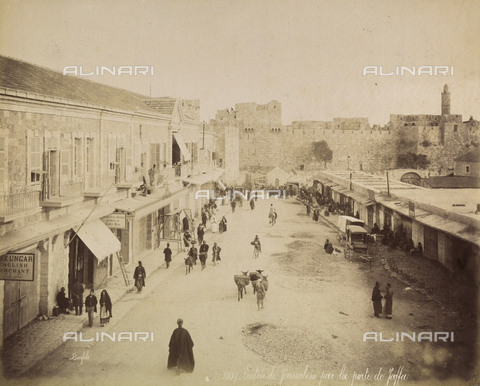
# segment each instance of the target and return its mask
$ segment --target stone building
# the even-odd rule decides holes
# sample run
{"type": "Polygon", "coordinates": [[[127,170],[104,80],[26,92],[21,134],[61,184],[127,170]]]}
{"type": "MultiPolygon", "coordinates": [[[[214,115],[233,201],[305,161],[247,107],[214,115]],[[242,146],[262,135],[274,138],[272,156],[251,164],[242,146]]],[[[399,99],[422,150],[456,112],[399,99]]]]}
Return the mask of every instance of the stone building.
{"type": "Polygon", "coordinates": [[[454,159],[454,176],[475,177],[480,178],[480,148],[476,148],[454,159]]]}
{"type": "Polygon", "coordinates": [[[150,98],[61,73],[0,55],[0,311],[1,315],[0,342],[39,314],[51,315],[57,292],[64,286],[68,291],[76,278],[88,288],[108,288],[108,279],[120,269],[119,255],[127,266],[158,247],[161,241],[179,238],[178,219],[182,216],[193,216],[201,204],[192,198],[197,187],[208,186],[220,178],[222,171],[216,170],[213,158],[215,146],[213,133],[203,134],[202,125],[198,120],[199,101],[189,101],[172,98],[150,98]],[[186,181],[201,175],[201,182],[186,181]],[[200,140],[206,145],[199,147],[200,140]]]}

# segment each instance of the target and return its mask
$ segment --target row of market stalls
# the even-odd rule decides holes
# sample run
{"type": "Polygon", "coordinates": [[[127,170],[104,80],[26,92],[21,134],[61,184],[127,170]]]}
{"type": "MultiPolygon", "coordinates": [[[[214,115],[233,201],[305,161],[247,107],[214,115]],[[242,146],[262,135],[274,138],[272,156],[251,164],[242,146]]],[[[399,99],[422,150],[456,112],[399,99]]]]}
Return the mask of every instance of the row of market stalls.
{"type": "Polygon", "coordinates": [[[480,215],[477,210],[478,189],[448,189],[436,190],[434,195],[431,190],[397,181],[389,181],[385,178],[360,172],[340,171],[337,172],[321,172],[313,178],[318,184],[318,190],[325,196],[341,204],[347,204],[353,213],[358,212],[367,229],[372,227],[376,222],[381,230],[387,224],[393,231],[412,239],[416,245],[420,241],[424,248],[424,256],[437,261],[451,271],[460,272],[479,280],[480,224],[480,215]]]}

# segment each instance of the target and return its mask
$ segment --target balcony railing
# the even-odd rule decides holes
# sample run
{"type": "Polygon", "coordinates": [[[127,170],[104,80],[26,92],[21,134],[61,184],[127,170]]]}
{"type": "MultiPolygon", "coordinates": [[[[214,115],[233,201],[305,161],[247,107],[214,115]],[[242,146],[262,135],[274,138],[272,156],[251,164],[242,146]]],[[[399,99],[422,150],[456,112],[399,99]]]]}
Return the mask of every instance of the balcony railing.
{"type": "Polygon", "coordinates": [[[82,180],[77,182],[48,183],[44,185],[43,196],[43,200],[48,200],[53,198],[64,197],[77,197],[82,196],[83,192],[83,186],[84,184],[82,180]]]}
{"type": "Polygon", "coordinates": [[[39,207],[40,197],[40,191],[33,190],[35,191],[20,191],[8,192],[0,193],[0,216],[5,217],[12,216],[39,207]]]}

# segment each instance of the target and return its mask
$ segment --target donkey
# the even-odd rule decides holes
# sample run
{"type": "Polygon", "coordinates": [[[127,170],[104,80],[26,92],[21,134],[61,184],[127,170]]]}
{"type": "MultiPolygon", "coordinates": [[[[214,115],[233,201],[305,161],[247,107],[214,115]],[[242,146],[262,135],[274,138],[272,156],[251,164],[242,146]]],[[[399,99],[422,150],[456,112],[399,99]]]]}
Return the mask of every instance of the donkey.
{"type": "Polygon", "coordinates": [[[193,260],[191,256],[186,256],[188,257],[184,258],[185,261],[186,275],[193,269],[193,260]]]}
{"type": "Polygon", "coordinates": [[[248,275],[248,271],[244,272],[242,270],[242,275],[234,275],[234,280],[237,286],[238,290],[238,301],[240,301],[241,297],[242,299],[244,290],[246,295],[246,286],[251,283],[250,282],[250,278],[248,275]]]}

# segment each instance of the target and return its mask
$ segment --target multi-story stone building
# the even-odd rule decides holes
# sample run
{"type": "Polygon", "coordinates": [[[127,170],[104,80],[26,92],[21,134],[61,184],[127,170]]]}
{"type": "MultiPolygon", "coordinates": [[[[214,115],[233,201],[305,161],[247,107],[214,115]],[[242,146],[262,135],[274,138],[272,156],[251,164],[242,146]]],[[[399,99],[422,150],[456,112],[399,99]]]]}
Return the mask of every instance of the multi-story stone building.
{"type": "Polygon", "coordinates": [[[162,240],[179,240],[179,224],[184,216],[190,219],[197,214],[203,202],[194,199],[195,189],[208,188],[222,175],[222,170],[214,170],[214,133],[204,131],[199,118],[199,102],[168,98],[150,98],[71,76],[0,55],[0,309],[1,317],[0,341],[40,314],[50,315],[57,294],[61,287],[69,289],[76,278],[88,288],[108,287],[108,280],[119,267],[118,252],[127,266],[159,246],[162,240]]]}

